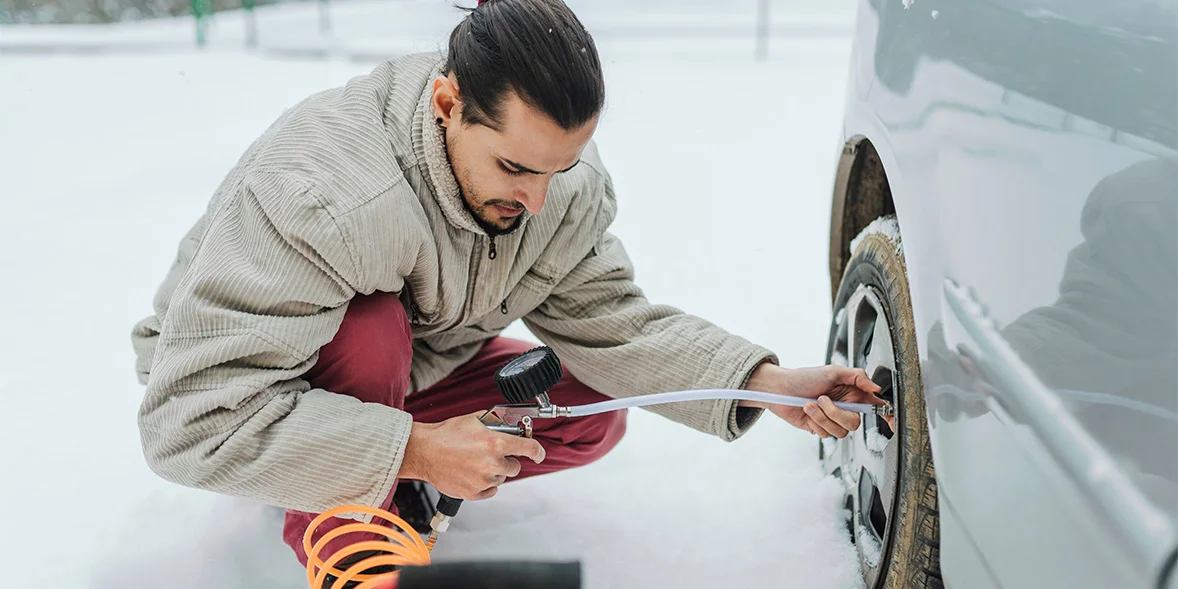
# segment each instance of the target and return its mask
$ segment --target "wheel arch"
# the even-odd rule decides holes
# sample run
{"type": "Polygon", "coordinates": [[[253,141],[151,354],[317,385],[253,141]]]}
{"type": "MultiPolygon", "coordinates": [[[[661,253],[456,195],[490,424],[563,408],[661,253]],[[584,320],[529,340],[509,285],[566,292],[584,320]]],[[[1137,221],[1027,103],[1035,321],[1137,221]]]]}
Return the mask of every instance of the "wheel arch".
{"type": "Polygon", "coordinates": [[[837,164],[832,202],[829,253],[829,269],[831,285],[831,298],[832,304],[837,296],[843,272],[851,256],[850,245],[853,239],[874,220],[883,216],[897,213],[887,175],[877,150],[870,140],[862,135],[856,135],[845,143],[837,164]]]}

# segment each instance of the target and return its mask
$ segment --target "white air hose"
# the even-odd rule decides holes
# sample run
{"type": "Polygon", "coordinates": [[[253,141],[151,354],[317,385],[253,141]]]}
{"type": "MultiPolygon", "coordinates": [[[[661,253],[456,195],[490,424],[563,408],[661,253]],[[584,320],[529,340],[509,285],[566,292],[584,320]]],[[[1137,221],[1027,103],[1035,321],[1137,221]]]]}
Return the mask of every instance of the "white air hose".
{"type": "MultiPolygon", "coordinates": [[[[763,402],[773,404],[801,407],[810,402],[816,402],[815,399],[752,391],[728,389],[697,390],[670,392],[636,396],[623,399],[613,400],[578,406],[569,407],[571,417],[581,417],[628,408],[696,400],[731,399],[763,402]]],[[[845,410],[863,414],[875,414],[881,406],[864,403],[834,402],[835,406],[845,410]]]]}

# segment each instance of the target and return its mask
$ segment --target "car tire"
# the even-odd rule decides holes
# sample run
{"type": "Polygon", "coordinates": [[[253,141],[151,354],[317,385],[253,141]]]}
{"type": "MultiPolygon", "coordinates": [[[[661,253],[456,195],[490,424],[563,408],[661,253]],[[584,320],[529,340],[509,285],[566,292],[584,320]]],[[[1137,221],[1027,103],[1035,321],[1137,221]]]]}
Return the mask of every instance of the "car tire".
{"type": "Polygon", "coordinates": [[[849,533],[859,555],[861,570],[868,589],[943,588],[940,571],[937,487],[929,437],[916,337],[902,249],[895,217],[878,219],[855,240],[853,254],[845,269],[836,298],[827,351],[827,362],[864,368],[896,410],[897,432],[893,433],[884,420],[873,415],[865,416],[859,428],[843,439],[827,438],[820,442],[819,455],[826,471],[844,483],[849,533]]]}

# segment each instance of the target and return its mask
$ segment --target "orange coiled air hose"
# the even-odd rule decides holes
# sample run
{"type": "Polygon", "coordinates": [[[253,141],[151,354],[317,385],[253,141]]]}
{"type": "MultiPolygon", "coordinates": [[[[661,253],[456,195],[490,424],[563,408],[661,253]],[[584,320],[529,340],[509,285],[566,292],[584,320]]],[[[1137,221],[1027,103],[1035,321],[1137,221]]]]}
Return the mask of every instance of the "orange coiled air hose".
{"type": "Polygon", "coordinates": [[[377,566],[424,566],[431,563],[430,549],[404,520],[385,510],[359,505],[337,507],[322,513],[311,522],[303,536],[303,547],[307,554],[307,578],[311,589],[321,589],[324,585],[328,574],[337,577],[332,589],[340,589],[351,581],[361,581],[355,589],[394,589],[400,572],[369,574],[361,572],[377,566]],[[329,531],[312,546],[313,532],[328,519],[344,513],[363,513],[379,517],[392,523],[393,528],[370,523],[350,523],[329,531]],[[319,553],[328,542],[342,535],[357,532],[370,532],[388,536],[389,541],[369,541],[354,543],[338,551],[325,561],[319,558],[319,553]],[[344,559],[365,551],[378,551],[384,553],[361,560],[342,571],[335,566],[344,559]]]}

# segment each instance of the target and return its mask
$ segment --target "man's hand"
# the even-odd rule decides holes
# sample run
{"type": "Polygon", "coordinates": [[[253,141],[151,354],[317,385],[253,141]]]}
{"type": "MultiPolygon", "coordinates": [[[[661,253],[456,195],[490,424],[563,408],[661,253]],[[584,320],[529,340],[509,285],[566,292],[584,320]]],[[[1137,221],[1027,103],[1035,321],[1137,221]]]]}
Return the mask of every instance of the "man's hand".
{"type": "MultiPolygon", "coordinates": [[[[833,365],[811,368],[787,369],[766,363],[757,368],[749,380],[746,388],[750,390],[816,399],[803,408],[741,400],[740,406],[764,408],[796,427],[822,437],[831,436],[842,438],[850,431],[858,428],[861,421],[860,414],[840,409],[834,405],[833,401],[887,405],[875,394],[882,390],[868,376],[864,370],[833,365]]],[[[885,417],[893,431],[895,427],[894,417],[885,417]]]]}
{"type": "Polygon", "coordinates": [[[431,484],[441,493],[458,499],[469,500],[487,499],[495,495],[498,487],[508,478],[519,474],[521,465],[515,457],[526,457],[538,464],[545,459],[545,449],[535,440],[489,430],[479,419],[483,411],[450,419],[437,424],[413,423],[401,468],[398,474],[399,478],[422,480],[431,484]]]}

